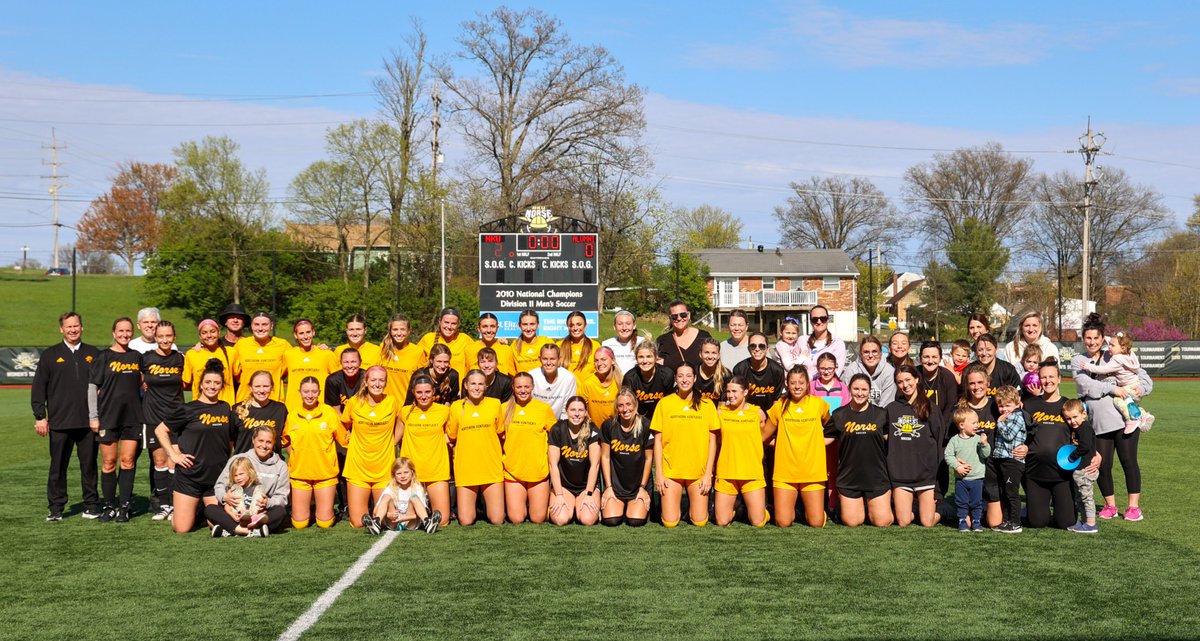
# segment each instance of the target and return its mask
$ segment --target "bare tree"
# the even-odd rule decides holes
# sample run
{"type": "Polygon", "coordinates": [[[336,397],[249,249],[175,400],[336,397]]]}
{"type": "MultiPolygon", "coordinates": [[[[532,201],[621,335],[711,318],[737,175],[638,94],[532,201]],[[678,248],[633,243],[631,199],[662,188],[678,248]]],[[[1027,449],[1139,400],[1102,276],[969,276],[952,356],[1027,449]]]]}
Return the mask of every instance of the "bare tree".
{"type": "MultiPolygon", "coordinates": [[[[1173,221],[1159,194],[1149,187],[1133,183],[1124,171],[1118,168],[1103,168],[1092,193],[1090,245],[1092,253],[1091,269],[1100,283],[1107,283],[1119,266],[1136,258],[1136,251],[1153,242],[1172,227],[1173,221]]],[[[1083,185],[1079,178],[1064,170],[1052,175],[1040,175],[1033,181],[1032,198],[1039,203],[1032,209],[1031,219],[1023,226],[1022,239],[1027,250],[1042,264],[1061,269],[1065,276],[1073,277],[1081,270],[1083,223],[1083,185]]]]}
{"type": "Polygon", "coordinates": [[[951,153],[936,153],[932,161],[910,167],[905,173],[903,190],[916,227],[930,243],[941,245],[950,242],[968,219],[976,220],[1002,240],[1008,238],[1027,216],[1031,205],[1030,192],[1033,164],[1032,160],[1010,156],[998,143],[989,143],[979,147],[959,149],[951,153]]]}
{"type": "Polygon", "coordinates": [[[638,146],[645,126],[642,88],[625,84],[623,68],[603,46],[574,46],[558,20],[534,8],[519,12],[503,7],[463,23],[458,42],[461,48],[454,57],[435,66],[436,75],[450,90],[460,133],[477,162],[487,170],[483,180],[499,193],[503,213],[516,213],[531,205],[544,203],[553,195],[553,176],[591,162],[626,158],[629,146],[638,146]],[[479,70],[477,76],[457,76],[453,70],[452,59],[479,70]]]}
{"type": "Polygon", "coordinates": [[[695,208],[677,207],[672,209],[669,216],[669,244],[673,247],[683,249],[722,248],[736,248],[741,240],[743,223],[731,213],[719,207],[703,204],[695,208]]]}
{"type": "MultiPolygon", "coordinates": [[[[325,235],[328,228],[332,228],[335,240],[339,275],[346,284],[349,278],[348,259],[350,250],[349,241],[349,229],[358,217],[356,190],[351,178],[351,169],[345,164],[327,161],[319,161],[311,164],[295,177],[289,187],[289,208],[297,217],[300,222],[317,226],[316,234],[325,235]]],[[[314,241],[318,238],[305,238],[306,241],[314,241]]]]}
{"type": "Polygon", "coordinates": [[[387,167],[398,161],[399,154],[396,145],[398,137],[390,125],[365,119],[359,119],[338,126],[330,130],[326,137],[327,148],[334,159],[348,168],[354,186],[358,217],[364,228],[365,257],[362,286],[365,291],[370,285],[370,259],[375,240],[383,235],[378,230],[372,233],[372,225],[386,205],[389,196],[385,178],[396,174],[387,167]]]}
{"type": "Polygon", "coordinates": [[[868,178],[812,177],[804,183],[790,182],[794,194],[788,198],[787,207],[777,206],[774,213],[780,224],[780,232],[785,244],[791,247],[836,248],[845,250],[852,259],[864,260],[869,248],[887,239],[899,223],[898,213],[884,194],[868,178]]]}

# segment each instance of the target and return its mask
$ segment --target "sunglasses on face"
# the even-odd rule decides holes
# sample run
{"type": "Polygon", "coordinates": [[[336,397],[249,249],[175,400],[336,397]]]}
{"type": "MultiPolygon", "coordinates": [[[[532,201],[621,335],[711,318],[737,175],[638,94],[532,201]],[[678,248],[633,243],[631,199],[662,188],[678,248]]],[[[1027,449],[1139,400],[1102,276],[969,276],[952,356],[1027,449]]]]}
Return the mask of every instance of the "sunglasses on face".
{"type": "Polygon", "coordinates": [[[828,322],[829,318],[828,316],[814,316],[810,317],[810,321],[815,324],[824,323],[828,322]]]}
{"type": "Polygon", "coordinates": [[[765,350],[767,347],[767,343],[749,343],[749,350],[765,350]]]}
{"type": "Polygon", "coordinates": [[[670,319],[674,321],[683,320],[689,318],[690,313],[686,311],[681,313],[670,314],[670,319]]]}

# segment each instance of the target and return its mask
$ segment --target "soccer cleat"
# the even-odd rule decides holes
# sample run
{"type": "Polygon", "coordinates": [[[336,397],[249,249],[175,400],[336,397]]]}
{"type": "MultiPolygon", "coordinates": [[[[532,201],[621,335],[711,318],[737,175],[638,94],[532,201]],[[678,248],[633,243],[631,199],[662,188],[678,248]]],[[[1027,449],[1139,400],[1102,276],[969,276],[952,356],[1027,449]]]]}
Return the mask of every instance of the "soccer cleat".
{"type": "Polygon", "coordinates": [[[48,513],[45,520],[48,522],[59,522],[63,520],[63,514],[59,511],[53,511],[53,510],[48,513]]]}
{"type": "Polygon", "coordinates": [[[152,520],[159,521],[168,520],[172,516],[173,510],[173,506],[169,505],[164,505],[152,516],[152,520]]]}
{"type": "Polygon", "coordinates": [[[1097,517],[1106,520],[1115,518],[1118,514],[1118,508],[1114,505],[1106,505],[1097,513],[1097,517]]]}
{"type": "Polygon", "coordinates": [[[1142,521],[1144,518],[1143,514],[1139,507],[1128,507],[1123,516],[1125,520],[1133,522],[1142,521]]]}
{"type": "Polygon", "coordinates": [[[440,511],[434,510],[426,520],[425,531],[429,534],[433,534],[439,529],[440,525],[441,514],[440,511]]]}
{"type": "Polygon", "coordinates": [[[221,538],[227,535],[225,531],[220,525],[213,525],[211,532],[212,538],[221,538]]]}
{"type": "Polygon", "coordinates": [[[377,536],[381,533],[382,529],[380,521],[371,515],[364,515],[361,520],[363,526],[372,536],[377,536]]]}
{"type": "Polygon", "coordinates": [[[84,510],[81,516],[85,519],[92,520],[99,519],[103,514],[102,510],[95,507],[89,507],[84,510]]]}
{"type": "Polygon", "coordinates": [[[105,505],[101,510],[98,520],[101,522],[111,522],[116,518],[117,514],[115,509],[110,505],[105,505]]]}
{"type": "Polygon", "coordinates": [[[116,512],[114,520],[116,522],[124,523],[129,521],[131,517],[131,512],[129,504],[123,504],[116,512]]]}

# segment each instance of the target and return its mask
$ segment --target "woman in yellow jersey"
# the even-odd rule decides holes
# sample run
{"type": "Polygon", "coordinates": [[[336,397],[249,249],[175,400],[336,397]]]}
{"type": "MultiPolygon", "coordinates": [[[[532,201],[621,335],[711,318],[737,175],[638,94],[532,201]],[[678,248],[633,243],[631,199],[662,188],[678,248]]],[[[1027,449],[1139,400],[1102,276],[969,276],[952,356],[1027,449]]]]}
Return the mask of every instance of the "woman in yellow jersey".
{"type": "Polygon", "coordinates": [[[295,529],[307,528],[313,513],[312,505],[315,501],[315,520],[319,528],[330,528],[335,522],[334,503],[339,472],[336,443],[340,442],[344,446],[348,441],[348,436],[335,409],[321,402],[320,382],[317,377],[307,376],[297,384],[301,401],[299,406],[290,411],[280,444],[287,450],[291,493],[291,522],[295,529]]]}
{"type": "Polygon", "coordinates": [[[556,423],[549,436],[548,455],[552,492],[550,504],[550,518],[555,525],[563,526],[575,519],[583,526],[593,526],[599,518],[600,496],[596,490],[600,455],[600,435],[588,417],[586,400],[579,396],[572,396],[566,401],[565,417],[556,423]]]}
{"type": "Polygon", "coordinates": [[[185,355],[185,364],[183,374],[183,383],[190,386],[193,400],[201,396],[200,384],[206,365],[211,358],[221,362],[223,366],[224,383],[221,388],[219,400],[231,405],[234,403],[234,379],[241,374],[235,369],[238,363],[235,350],[220,344],[220,327],[213,319],[204,319],[198,324],[199,343],[195,348],[189,349],[185,355]]]}
{"type": "Polygon", "coordinates": [[[537,334],[540,322],[537,312],[532,310],[524,310],[519,317],[519,328],[522,334],[510,344],[517,371],[522,372],[528,372],[541,367],[540,357],[542,346],[553,342],[552,340],[537,334]]]}
{"type": "Polygon", "coordinates": [[[770,438],[766,433],[766,417],[760,408],[747,402],[749,383],[747,379],[735,376],[724,383],[726,403],[717,410],[720,423],[720,449],[716,465],[716,480],[714,484],[714,518],[717,525],[725,526],[733,521],[736,498],[740,493],[743,498],[750,523],[757,527],[763,527],[769,519],[766,510],[766,482],[762,463],[764,450],[763,443],[770,438]]]}
{"type": "Polygon", "coordinates": [[[665,527],[675,527],[681,519],[682,494],[686,491],[689,499],[689,514],[692,524],[701,527],[708,523],[708,495],[712,487],[719,423],[714,405],[694,390],[695,372],[691,365],[684,361],[675,372],[676,391],[660,400],[649,427],[655,433],[654,456],[656,484],[661,497],[662,522],[665,527]]]}
{"type": "Polygon", "coordinates": [[[493,314],[485,311],[480,317],[477,328],[480,338],[468,346],[466,354],[467,360],[467,369],[479,369],[478,354],[483,348],[488,347],[494,350],[497,359],[496,368],[499,372],[511,378],[517,371],[516,362],[512,350],[503,339],[496,338],[499,328],[498,318],[493,314]]]}
{"type": "Polygon", "coordinates": [[[342,414],[342,424],[350,430],[344,474],[346,479],[350,519],[353,527],[362,527],[362,516],[368,513],[369,502],[372,498],[377,500],[389,482],[392,465],[395,459],[395,446],[398,440],[398,418],[399,402],[386,394],[387,373],[382,367],[374,366],[366,371],[366,383],[358,393],[348,401],[342,414]]]}
{"type": "MultiPolygon", "coordinates": [[[[434,386],[434,402],[449,405],[460,397],[460,379],[457,372],[451,366],[452,356],[449,347],[443,344],[434,344],[430,350],[427,366],[419,369],[414,373],[414,377],[421,376],[429,378],[434,386]]],[[[405,405],[410,404],[415,400],[410,391],[403,400],[405,405]]]]}
{"type": "Polygon", "coordinates": [[[364,370],[379,363],[381,355],[379,346],[368,341],[366,329],[366,318],[359,314],[354,314],[345,323],[345,334],[348,342],[338,346],[334,351],[335,357],[339,358],[344,350],[350,347],[357,349],[360,355],[361,366],[364,370]]]}
{"type": "Polygon", "coordinates": [[[604,479],[605,489],[601,498],[601,522],[607,526],[617,526],[623,522],[633,528],[646,524],[651,498],[648,489],[653,457],[647,450],[653,451],[654,434],[647,428],[648,421],[637,413],[637,399],[633,389],[622,387],[615,400],[615,414],[601,426],[601,469],[604,479]]]}
{"type": "Polygon", "coordinates": [[[569,334],[558,343],[562,349],[562,366],[580,380],[590,375],[594,367],[593,359],[595,352],[600,346],[598,342],[586,336],[587,321],[583,312],[575,311],[569,314],[566,323],[569,334]]]}
{"type": "Polygon", "coordinates": [[[824,506],[825,486],[827,481],[825,425],[831,420],[828,404],[821,398],[809,394],[809,377],[807,367],[799,363],[788,372],[785,383],[786,395],[775,403],[767,413],[767,435],[775,434],[775,452],[773,478],[775,520],[778,527],[790,527],[795,520],[798,495],[802,503],[806,522],[812,527],[823,527],[826,519],[824,506]]]}
{"type": "Polygon", "coordinates": [[[416,469],[422,470],[421,477],[431,508],[439,514],[439,527],[449,523],[451,502],[449,483],[450,477],[450,457],[446,430],[450,408],[434,401],[434,384],[427,376],[417,376],[412,381],[410,387],[414,402],[401,409],[397,428],[401,439],[401,457],[411,459],[416,469]]]}
{"type": "MultiPolygon", "coordinates": [[[[418,346],[409,341],[410,329],[410,322],[404,314],[396,314],[389,320],[387,333],[381,343],[379,364],[387,370],[388,374],[387,394],[399,400],[407,400],[409,384],[414,373],[427,363],[427,354],[418,346]]],[[[423,468],[418,467],[424,478],[425,472],[423,468]]],[[[422,478],[422,483],[427,479],[422,478]]]]}
{"type": "Polygon", "coordinates": [[[513,397],[505,404],[504,417],[506,428],[504,447],[504,490],[506,510],[509,521],[515,524],[523,523],[527,516],[532,523],[539,524],[545,522],[548,516],[550,494],[549,465],[547,455],[548,433],[557,421],[551,406],[532,397],[534,385],[532,376],[526,372],[520,372],[513,378],[513,397]]]}
{"type": "MultiPolygon", "coordinates": [[[[258,312],[251,318],[251,336],[240,339],[234,349],[239,363],[238,368],[243,374],[266,370],[271,375],[273,387],[271,400],[283,401],[283,390],[282,377],[285,372],[284,353],[292,346],[285,340],[274,336],[274,323],[270,315],[264,312],[258,312]]],[[[235,399],[238,403],[250,397],[249,385],[243,383],[239,386],[235,399]]]]}
{"type": "Polygon", "coordinates": [[[426,353],[432,355],[432,349],[434,345],[441,344],[449,348],[451,356],[450,366],[455,370],[460,381],[467,371],[467,349],[475,342],[468,336],[460,332],[461,316],[457,309],[446,307],[439,312],[438,319],[435,330],[424,335],[419,343],[419,347],[426,353]]]}
{"type": "Polygon", "coordinates": [[[457,515],[460,525],[469,526],[476,521],[476,501],[481,493],[484,499],[487,520],[494,525],[503,524],[505,515],[503,476],[503,460],[501,440],[505,432],[503,409],[499,401],[485,396],[486,382],[484,374],[477,369],[467,373],[465,387],[466,397],[451,404],[447,433],[454,446],[454,473],[457,497],[457,515]]]}
{"type": "Polygon", "coordinates": [[[339,368],[339,363],[333,352],[327,348],[318,347],[314,344],[315,332],[312,322],[306,319],[300,319],[293,324],[293,334],[297,344],[284,353],[284,366],[288,376],[288,383],[284,403],[290,410],[300,406],[301,399],[299,382],[308,377],[314,377],[321,387],[322,396],[324,382],[327,376],[339,368]]]}
{"type": "Polygon", "coordinates": [[[594,371],[579,378],[578,393],[587,400],[590,418],[595,426],[602,426],[614,413],[614,402],[621,387],[622,373],[617,369],[615,355],[609,347],[598,347],[594,354],[594,371]]]}

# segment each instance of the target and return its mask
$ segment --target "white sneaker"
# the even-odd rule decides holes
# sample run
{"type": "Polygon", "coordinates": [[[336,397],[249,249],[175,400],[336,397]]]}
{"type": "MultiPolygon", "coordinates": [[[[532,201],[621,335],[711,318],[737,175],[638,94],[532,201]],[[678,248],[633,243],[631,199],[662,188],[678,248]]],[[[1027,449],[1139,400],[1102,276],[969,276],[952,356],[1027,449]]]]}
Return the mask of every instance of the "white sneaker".
{"type": "Polygon", "coordinates": [[[152,520],[157,521],[169,520],[173,514],[173,506],[169,505],[164,505],[152,516],[152,520]]]}
{"type": "Polygon", "coordinates": [[[1155,420],[1155,416],[1147,412],[1143,412],[1143,416],[1139,425],[1139,429],[1144,432],[1149,431],[1152,427],[1155,420]]]}

